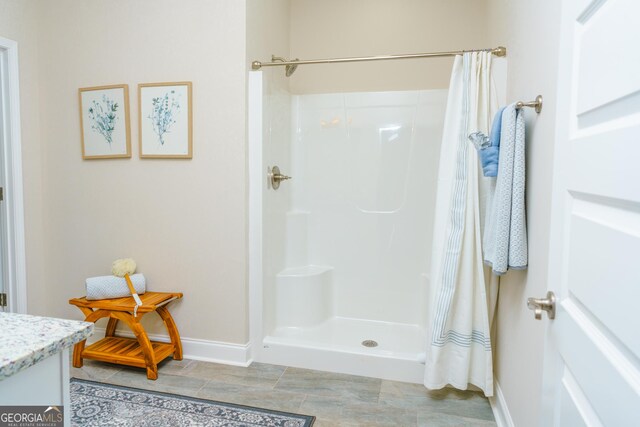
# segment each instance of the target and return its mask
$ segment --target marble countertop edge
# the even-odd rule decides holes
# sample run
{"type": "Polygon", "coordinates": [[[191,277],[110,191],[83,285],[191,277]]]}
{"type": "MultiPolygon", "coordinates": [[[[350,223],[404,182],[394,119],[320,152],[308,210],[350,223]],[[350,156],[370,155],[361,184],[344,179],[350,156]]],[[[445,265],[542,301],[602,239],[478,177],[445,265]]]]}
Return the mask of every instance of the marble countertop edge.
{"type": "Polygon", "coordinates": [[[14,375],[48,357],[58,353],[89,337],[93,332],[94,324],[88,322],[9,313],[0,313],[0,381],[14,375]]]}

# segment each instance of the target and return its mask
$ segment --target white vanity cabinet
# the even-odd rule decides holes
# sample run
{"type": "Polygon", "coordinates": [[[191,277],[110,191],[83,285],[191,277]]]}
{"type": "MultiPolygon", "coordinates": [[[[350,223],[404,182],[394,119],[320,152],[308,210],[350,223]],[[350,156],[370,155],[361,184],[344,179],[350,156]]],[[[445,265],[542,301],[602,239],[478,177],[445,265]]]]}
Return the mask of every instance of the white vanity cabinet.
{"type": "Polygon", "coordinates": [[[70,426],[69,367],[69,348],[76,343],[85,339],[93,332],[93,323],[78,321],[9,313],[0,313],[0,406],[58,406],[64,408],[64,426],[70,426]]]}

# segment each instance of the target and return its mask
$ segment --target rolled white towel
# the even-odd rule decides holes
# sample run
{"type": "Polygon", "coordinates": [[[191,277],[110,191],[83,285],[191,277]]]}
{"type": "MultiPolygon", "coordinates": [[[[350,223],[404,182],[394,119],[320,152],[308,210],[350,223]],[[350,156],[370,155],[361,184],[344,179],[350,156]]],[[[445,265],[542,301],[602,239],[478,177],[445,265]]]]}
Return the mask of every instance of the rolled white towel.
{"type": "MultiPolygon", "coordinates": [[[[86,300],[95,300],[126,297],[132,295],[124,277],[111,276],[103,276],[87,278],[85,281],[86,287],[86,300]]],[[[146,289],[146,282],[143,274],[135,274],[130,276],[131,281],[137,293],[141,295],[145,293],[146,289]]]]}

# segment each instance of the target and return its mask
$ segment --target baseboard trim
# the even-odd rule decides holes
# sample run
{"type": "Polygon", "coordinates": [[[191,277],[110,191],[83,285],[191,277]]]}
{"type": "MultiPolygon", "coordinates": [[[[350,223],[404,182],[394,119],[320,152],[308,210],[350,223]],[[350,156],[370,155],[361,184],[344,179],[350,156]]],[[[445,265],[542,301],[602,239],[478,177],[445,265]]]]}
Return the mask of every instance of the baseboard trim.
{"type": "Polygon", "coordinates": [[[496,421],[497,427],[515,427],[512,419],[503,393],[498,381],[494,378],[495,390],[495,396],[488,398],[496,421]]]}
{"type": "MultiPolygon", "coordinates": [[[[183,357],[188,359],[239,366],[249,366],[252,361],[250,357],[250,344],[237,344],[190,338],[181,337],[183,349],[183,357]]],[[[105,332],[105,328],[94,328],[94,334],[87,341],[90,345],[103,337],[105,332]]],[[[166,335],[156,334],[148,334],[149,339],[153,341],[170,342],[170,338],[166,335]]],[[[122,331],[118,330],[117,335],[132,338],[136,336],[130,331],[122,331]]]]}

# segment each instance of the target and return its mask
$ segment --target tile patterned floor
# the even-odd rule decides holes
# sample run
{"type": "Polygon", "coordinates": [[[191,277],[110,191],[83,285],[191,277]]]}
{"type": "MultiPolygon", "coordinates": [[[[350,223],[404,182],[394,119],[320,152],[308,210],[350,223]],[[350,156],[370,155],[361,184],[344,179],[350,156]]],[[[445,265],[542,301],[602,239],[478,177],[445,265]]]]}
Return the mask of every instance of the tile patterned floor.
{"type": "Polygon", "coordinates": [[[254,363],[249,368],[186,360],[180,361],[167,360],[160,365],[158,381],[147,381],[145,370],[114,365],[86,360],[82,369],[71,368],[71,376],[79,378],[126,386],[159,391],[316,416],[316,427],[338,426],[451,427],[475,427],[496,426],[488,401],[479,393],[450,390],[431,392],[420,385],[273,365],[254,363]]]}

